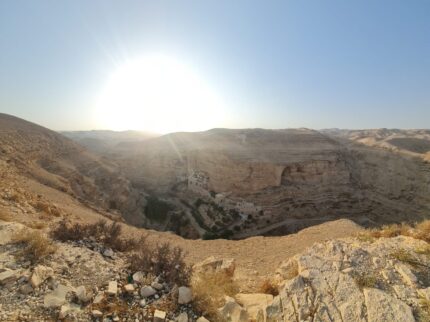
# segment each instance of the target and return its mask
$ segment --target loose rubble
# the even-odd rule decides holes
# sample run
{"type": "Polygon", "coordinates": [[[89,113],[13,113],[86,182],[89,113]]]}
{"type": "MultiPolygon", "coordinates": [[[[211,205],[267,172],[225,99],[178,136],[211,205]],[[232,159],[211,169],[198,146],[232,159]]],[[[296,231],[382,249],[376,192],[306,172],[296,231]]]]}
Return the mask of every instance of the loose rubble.
{"type": "MultiPolygon", "coordinates": [[[[422,252],[430,247],[426,242],[408,237],[400,236],[393,238],[382,238],[370,241],[364,241],[354,238],[335,240],[315,244],[304,252],[284,261],[272,277],[278,287],[279,295],[256,293],[240,293],[225,298],[224,305],[218,309],[222,321],[239,322],[315,321],[412,322],[422,315],[422,300],[430,301],[430,252],[422,252]],[[409,254],[404,257],[395,254],[409,254]],[[408,261],[410,257],[415,261],[408,261]]],[[[87,240],[71,243],[57,243],[58,251],[42,263],[31,265],[23,260],[17,260],[13,255],[20,246],[6,241],[0,248],[0,321],[92,321],[109,322],[113,321],[196,322],[210,322],[209,317],[200,315],[193,307],[194,298],[192,288],[184,285],[168,285],[161,276],[153,276],[140,272],[129,272],[123,253],[113,251],[106,256],[106,249],[94,241],[87,240]],[[176,309],[170,310],[167,302],[175,304],[176,309]]],[[[195,274],[217,271],[234,277],[235,260],[210,257],[194,266],[195,274]]],[[[6,224],[0,221],[0,226],[6,224]]]]}

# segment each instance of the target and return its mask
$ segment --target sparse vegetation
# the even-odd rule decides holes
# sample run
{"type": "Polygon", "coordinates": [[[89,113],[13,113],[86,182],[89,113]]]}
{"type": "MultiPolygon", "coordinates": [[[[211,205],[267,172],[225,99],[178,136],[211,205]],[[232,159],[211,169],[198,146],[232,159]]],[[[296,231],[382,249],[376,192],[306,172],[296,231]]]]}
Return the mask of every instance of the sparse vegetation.
{"type": "Polygon", "coordinates": [[[389,238],[399,236],[406,236],[430,242],[430,220],[426,220],[422,222],[414,225],[403,224],[398,224],[386,225],[379,229],[369,229],[359,233],[357,236],[360,240],[367,241],[371,241],[375,238],[383,238],[381,237],[389,238]]]}
{"type": "Polygon", "coordinates": [[[145,243],[142,243],[138,251],[132,253],[128,258],[130,269],[135,272],[139,271],[156,276],[162,276],[164,280],[172,284],[174,283],[178,285],[187,285],[189,284],[192,271],[191,266],[187,264],[184,259],[184,253],[182,249],[178,247],[172,247],[169,243],[165,243],[152,247],[145,243]]]}
{"type": "Polygon", "coordinates": [[[420,322],[430,322],[430,300],[424,297],[420,297],[419,304],[419,306],[417,310],[417,321],[420,322]]]}
{"type": "Polygon", "coordinates": [[[426,246],[415,249],[415,252],[418,254],[429,256],[430,256],[430,245],[426,245],[426,246]]]}
{"type": "Polygon", "coordinates": [[[415,267],[421,266],[428,267],[428,266],[423,263],[410,252],[405,249],[402,248],[394,251],[390,254],[391,256],[392,257],[398,260],[409,264],[415,267]]]}
{"type": "Polygon", "coordinates": [[[173,209],[171,205],[166,202],[163,201],[154,196],[151,196],[147,199],[147,203],[144,210],[146,217],[152,220],[159,222],[163,222],[166,220],[168,212],[172,210],[173,209]]]}
{"type": "Polygon", "coordinates": [[[16,252],[15,255],[18,258],[24,260],[29,260],[33,263],[39,262],[43,260],[48,256],[56,251],[57,248],[53,241],[40,232],[38,231],[34,231],[24,228],[14,234],[12,238],[13,242],[23,244],[23,248],[16,252]]]}
{"type": "Polygon", "coordinates": [[[113,249],[121,252],[134,250],[142,244],[143,244],[145,238],[143,235],[140,239],[130,238],[125,238],[121,237],[122,233],[122,225],[116,222],[109,223],[105,220],[101,220],[93,224],[68,223],[66,220],[61,220],[51,232],[51,237],[62,242],[69,241],[75,241],[93,238],[97,241],[113,249]]]}
{"type": "Polygon", "coordinates": [[[362,273],[357,273],[353,275],[354,281],[355,279],[356,284],[360,289],[367,288],[373,288],[377,286],[378,282],[378,277],[372,273],[368,272],[360,272],[362,273]]]}
{"type": "Polygon", "coordinates": [[[218,322],[222,321],[218,313],[218,308],[222,307],[224,303],[224,296],[233,296],[238,293],[239,289],[237,285],[232,278],[223,272],[206,272],[208,273],[203,273],[193,279],[191,286],[193,291],[194,300],[193,301],[193,305],[196,311],[209,318],[211,321],[218,322]]]}

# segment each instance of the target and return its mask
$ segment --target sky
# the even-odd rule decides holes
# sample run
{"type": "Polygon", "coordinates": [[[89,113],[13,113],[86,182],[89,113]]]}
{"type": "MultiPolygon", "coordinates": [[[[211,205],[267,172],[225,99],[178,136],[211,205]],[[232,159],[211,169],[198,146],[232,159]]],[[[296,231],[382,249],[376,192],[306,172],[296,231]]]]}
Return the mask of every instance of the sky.
{"type": "Polygon", "coordinates": [[[248,128],[289,128],[293,127],[324,128],[430,128],[430,1],[367,0],[227,1],[130,1],[86,0],[42,1],[0,0],[0,112],[16,115],[55,130],[128,129],[161,131],[200,130],[213,127],[248,128]],[[159,66],[150,72],[143,66],[159,66]]]}

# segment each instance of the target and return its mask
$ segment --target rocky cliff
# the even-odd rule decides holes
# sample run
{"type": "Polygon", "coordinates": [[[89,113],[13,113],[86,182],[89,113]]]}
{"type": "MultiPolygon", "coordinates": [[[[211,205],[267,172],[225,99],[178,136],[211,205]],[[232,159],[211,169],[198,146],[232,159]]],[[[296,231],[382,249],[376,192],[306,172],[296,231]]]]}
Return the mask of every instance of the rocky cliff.
{"type": "MultiPolygon", "coordinates": [[[[236,202],[245,201],[253,204],[262,211],[255,214],[236,208],[246,215],[252,214],[254,223],[240,226],[242,231],[235,235],[242,236],[260,233],[283,234],[308,226],[318,221],[346,216],[366,225],[376,225],[389,222],[411,221],[426,217],[430,209],[430,164],[415,156],[397,153],[377,147],[364,145],[336,136],[329,136],[316,131],[305,129],[275,130],[252,129],[242,130],[216,129],[197,133],[175,133],[136,144],[133,154],[124,155],[118,162],[125,170],[128,177],[136,184],[161,195],[166,194],[175,195],[175,189],[181,184],[209,199],[219,193],[236,202]]],[[[196,196],[184,194],[182,188],[180,198],[195,200],[196,196]]]]}

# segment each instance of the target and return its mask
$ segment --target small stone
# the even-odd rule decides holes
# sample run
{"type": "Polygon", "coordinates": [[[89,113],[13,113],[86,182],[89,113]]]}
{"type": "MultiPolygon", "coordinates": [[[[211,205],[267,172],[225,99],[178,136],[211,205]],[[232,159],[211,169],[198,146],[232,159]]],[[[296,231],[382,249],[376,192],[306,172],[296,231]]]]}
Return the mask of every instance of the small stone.
{"type": "Polygon", "coordinates": [[[140,291],[140,295],[145,298],[148,297],[152,296],[156,294],[156,290],[150,286],[143,286],[140,291]]]}
{"type": "Polygon", "coordinates": [[[143,272],[139,271],[135,273],[134,273],[132,277],[134,282],[139,283],[143,283],[145,277],[143,272]]]}
{"type": "Polygon", "coordinates": [[[188,316],[186,312],[182,312],[182,314],[181,312],[177,318],[177,322],[188,322],[188,316]]]}
{"type": "Polygon", "coordinates": [[[30,279],[30,282],[33,288],[36,288],[41,285],[44,281],[50,277],[52,277],[54,272],[52,268],[40,265],[39,265],[34,268],[34,269],[30,279]]]}
{"type": "Polygon", "coordinates": [[[66,297],[67,293],[71,290],[70,287],[63,285],[59,285],[55,290],[50,293],[46,294],[44,298],[44,306],[50,308],[55,307],[59,307],[64,304],[66,303],[66,297]]]}
{"type": "Polygon", "coordinates": [[[117,290],[118,286],[117,288],[117,282],[115,281],[110,281],[108,285],[108,287],[107,294],[110,295],[116,296],[117,294],[118,288],[117,290]]]}
{"type": "Polygon", "coordinates": [[[190,288],[184,286],[180,286],[178,290],[178,303],[181,304],[188,304],[192,299],[192,292],[190,288]]]}
{"type": "Polygon", "coordinates": [[[87,294],[85,286],[79,286],[75,291],[76,296],[80,302],[84,303],[88,302],[90,298],[89,297],[87,294]]]}
{"type": "Polygon", "coordinates": [[[19,289],[20,293],[25,294],[23,295],[27,295],[33,292],[33,290],[32,286],[28,283],[21,285],[19,289]]]}
{"type": "Polygon", "coordinates": [[[114,253],[112,249],[108,248],[107,248],[103,251],[103,255],[106,257],[112,258],[114,257],[114,253]]]}
{"type": "Polygon", "coordinates": [[[59,319],[64,319],[68,314],[73,313],[77,313],[81,311],[80,306],[72,303],[73,304],[65,304],[61,306],[59,315],[59,319]]]}
{"type": "Polygon", "coordinates": [[[134,292],[135,288],[134,288],[133,284],[128,284],[124,286],[124,290],[128,293],[129,293],[129,294],[134,292]]]}
{"type": "Polygon", "coordinates": [[[154,317],[153,322],[164,322],[166,317],[166,312],[159,310],[155,310],[154,315],[154,317]]]}
{"type": "Polygon", "coordinates": [[[200,317],[195,321],[198,322],[211,322],[209,320],[202,316],[200,317]]]}
{"type": "Polygon", "coordinates": [[[9,283],[17,279],[17,272],[12,270],[7,270],[1,273],[0,274],[0,285],[8,284],[9,283]]]}
{"type": "Polygon", "coordinates": [[[103,315],[103,313],[101,311],[97,310],[92,310],[91,315],[92,313],[92,316],[96,318],[104,316],[103,315]]]}
{"type": "Polygon", "coordinates": [[[144,299],[140,300],[139,304],[141,307],[145,307],[146,305],[146,301],[147,300],[144,299]]]}
{"type": "Polygon", "coordinates": [[[93,301],[93,304],[98,304],[102,302],[104,298],[104,294],[103,292],[99,292],[95,297],[93,301]]]}
{"type": "Polygon", "coordinates": [[[163,289],[163,285],[162,284],[157,282],[153,282],[152,284],[151,282],[151,287],[152,287],[157,290],[161,290],[163,289]]]}

